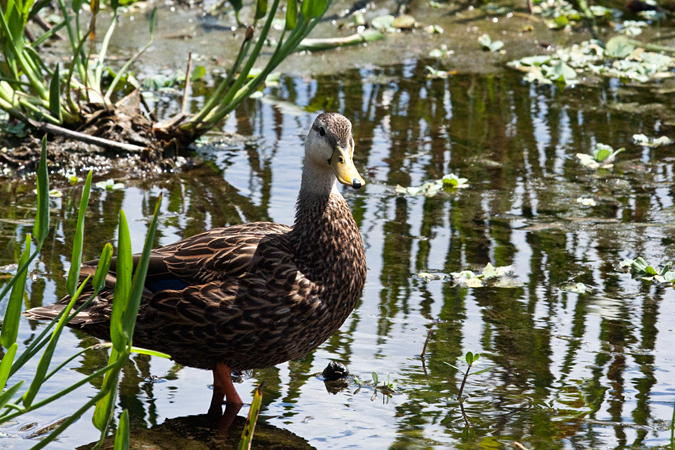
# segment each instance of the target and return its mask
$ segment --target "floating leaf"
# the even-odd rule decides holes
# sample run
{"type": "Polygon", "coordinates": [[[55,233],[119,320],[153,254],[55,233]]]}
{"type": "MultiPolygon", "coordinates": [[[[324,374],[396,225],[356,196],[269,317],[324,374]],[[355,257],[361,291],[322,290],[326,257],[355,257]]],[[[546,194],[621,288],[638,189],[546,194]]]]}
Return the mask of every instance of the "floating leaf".
{"type": "Polygon", "coordinates": [[[448,185],[454,188],[463,188],[468,187],[468,178],[460,178],[453,174],[446,174],[442,179],[443,185],[448,185]]]}
{"type": "Polygon", "coordinates": [[[395,32],[396,30],[393,25],[395,18],[393,15],[386,15],[384,16],[379,16],[374,18],[371,22],[371,26],[375,29],[381,31],[391,32],[395,32]]]}
{"type": "Polygon", "coordinates": [[[635,46],[631,43],[629,41],[625,36],[617,35],[612,38],[607,42],[605,50],[605,56],[613,58],[624,58],[629,55],[635,50],[635,46]]]}
{"type": "Polygon", "coordinates": [[[95,186],[100,189],[107,190],[117,190],[125,188],[125,185],[122,183],[115,183],[113,179],[108,179],[110,180],[97,182],[95,186]]]}
{"type": "Polygon", "coordinates": [[[577,78],[576,71],[568,65],[562,61],[560,61],[554,66],[553,66],[549,77],[556,81],[562,81],[566,83],[577,78]]]}
{"type": "Polygon", "coordinates": [[[580,282],[572,285],[568,285],[562,288],[565,291],[578,294],[585,294],[590,293],[595,289],[590,286],[586,285],[580,282]]]}
{"type": "Polygon", "coordinates": [[[391,25],[393,28],[400,29],[411,29],[415,27],[416,22],[414,17],[410,15],[402,15],[395,18],[391,25]]]}
{"type": "Polygon", "coordinates": [[[498,277],[501,275],[499,271],[493,266],[489,262],[484,270],[483,269],[482,275],[484,279],[486,279],[498,277]]]}

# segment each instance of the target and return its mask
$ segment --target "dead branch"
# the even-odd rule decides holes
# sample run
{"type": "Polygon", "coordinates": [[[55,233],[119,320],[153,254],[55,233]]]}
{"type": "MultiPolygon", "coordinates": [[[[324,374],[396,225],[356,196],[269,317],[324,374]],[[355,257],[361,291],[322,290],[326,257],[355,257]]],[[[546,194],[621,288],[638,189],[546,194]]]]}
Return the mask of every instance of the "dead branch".
{"type": "Polygon", "coordinates": [[[117,142],[103,138],[97,137],[74,131],[55,125],[43,122],[37,122],[30,119],[30,124],[36,128],[46,132],[76,140],[108,149],[128,152],[137,153],[144,151],[145,147],[129,144],[117,142]]]}

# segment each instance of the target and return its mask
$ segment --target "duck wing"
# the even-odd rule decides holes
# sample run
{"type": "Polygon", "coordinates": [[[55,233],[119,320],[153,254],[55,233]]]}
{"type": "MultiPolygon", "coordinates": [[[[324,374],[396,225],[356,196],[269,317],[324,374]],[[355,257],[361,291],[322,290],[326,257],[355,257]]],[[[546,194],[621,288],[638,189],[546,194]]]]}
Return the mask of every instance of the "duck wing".
{"type": "MultiPolygon", "coordinates": [[[[288,226],[274,223],[259,222],[238,225],[206,231],[176,243],[152,250],[145,285],[150,293],[168,290],[181,290],[193,285],[200,285],[214,281],[241,277],[249,270],[257,259],[255,255],[262,239],[288,233],[292,228],[288,226]]],[[[112,259],[109,273],[114,275],[116,271],[116,258],[112,259]]],[[[86,262],[83,266],[95,269],[98,260],[86,262]]],[[[140,260],[141,254],[133,256],[135,267],[140,260]]]]}

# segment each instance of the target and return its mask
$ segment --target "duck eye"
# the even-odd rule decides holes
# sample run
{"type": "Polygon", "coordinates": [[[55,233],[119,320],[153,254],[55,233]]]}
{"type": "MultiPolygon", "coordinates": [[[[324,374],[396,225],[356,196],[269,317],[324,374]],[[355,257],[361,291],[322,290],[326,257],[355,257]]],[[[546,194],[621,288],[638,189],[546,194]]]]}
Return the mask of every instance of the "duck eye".
{"type": "Polygon", "coordinates": [[[320,136],[325,136],[326,133],[324,128],[320,126],[319,131],[320,136]]]}

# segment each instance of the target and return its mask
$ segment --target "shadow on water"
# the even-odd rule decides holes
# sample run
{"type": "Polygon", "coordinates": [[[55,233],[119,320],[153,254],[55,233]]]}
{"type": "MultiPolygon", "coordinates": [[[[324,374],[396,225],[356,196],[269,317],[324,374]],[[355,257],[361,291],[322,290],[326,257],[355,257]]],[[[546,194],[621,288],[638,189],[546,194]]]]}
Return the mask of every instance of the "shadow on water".
{"type": "MultiPolygon", "coordinates": [[[[128,179],[126,190],[94,193],[87,219],[86,257],[94,259],[103,242],[115,240],[117,211],[123,207],[133,228],[134,248],[140,248],[151,210],[160,192],[165,193],[157,245],[167,244],[213,227],[266,219],[291,224],[300,175],[303,137],[317,111],[339,111],[353,120],[357,147],[355,161],[368,183],[364,191],[344,191],[365,240],[369,270],[364,297],[343,327],[315,352],[300,360],[252,373],[239,390],[245,394],[265,379],[263,421],[306,439],[314,448],[427,448],[445,446],[460,448],[510,448],[514,439],[534,448],[616,448],[667,445],[675,391],[671,373],[675,368],[674,296],[672,287],[634,279],[618,267],[623,259],[641,256],[659,267],[675,257],[675,173],[671,147],[646,149],[630,144],[633,133],[655,136],[672,132],[671,103],[634,113],[637,96],[642,104],[659,103],[648,90],[608,84],[563,91],[551,86],[533,87],[522,82],[519,74],[461,75],[444,80],[425,79],[425,61],[413,61],[377,69],[361,69],[308,81],[289,77],[267,92],[267,100],[246,102],[225,124],[225,131],[260,137],[240,147],[209,146],[202,149],[210,161],[179,173],[145,180],[128,179]],[[389,397],[355,382],[331,396],[316,376],[330,359],[342,361],[363,381],[375,370],[383,380],[388,372],[398,389],[389,397]],[[418,273],[447,274],[486,266],[511,266],[515,282],[509,287],[466,288],[446,280],[427,280],[418,273]],[[469,187],[428,197],[395,194],[395,185],[416,186],[451,172],[469,179],[469,187]],[[575,153],[588,153],[596,142],[626,148],[613,168],[591,171],[580,166],[575,153]],[[456,360],[469,350],[482,353],[476,371],[491,365],[493,370],[469,378],[464,393],[465,419],[456,399],[465,367],[456,360]],[[591,294],[574,294],[562,289],[578,281],[595,288],[591,294]],[[423,365],[419,359],[428,329],[435,327],[423,365]],[[593,198],[595,207],[580,203],[577,198],[593,198]]],[[[210,375],[138,355],[125,369],[118,406],[130,409],[133,430],[151,435],[184,416],[202,414],[208,406],[210,375]]],[[[65,293],[65,276],[76,215],[77,189],[64,189],[64,197],[53,200],[55,235],[35,268],[26,306],[52,302],[65,293]]],[[[33,196],[26,184],[8,184],[0,201],[0,264],[12,263],[21,238],[30,230],[33,196]]],[[[70,368],[86,374],[105,364],[105,352],[91,352],[70,368]]],[[[59,442],[70,449],[96,439],[95,432],[72,432],[59,442]]],[[[75,347],[91,345],[92,339],[73,332],[61,357],[71,354],[75,347]]],[[[41,425],[56,419],[43,410],[34,420],[41,425]]],[[[26,342],[39,324],[31,323],[21,329],[26,342]]],[[[82,397],[62,407],[72,411],[82,397]]],[[[22,436],[17,426],[6,434],[22,436]]]]}

